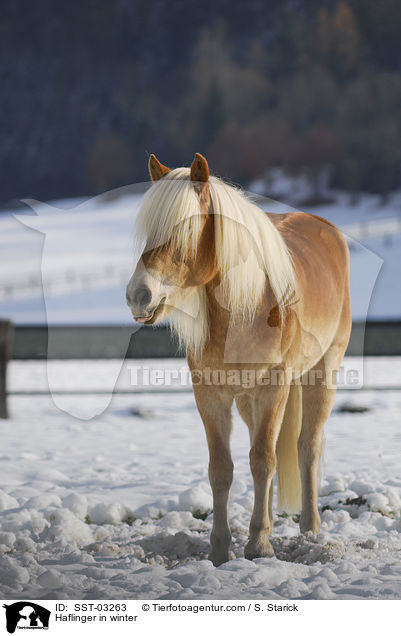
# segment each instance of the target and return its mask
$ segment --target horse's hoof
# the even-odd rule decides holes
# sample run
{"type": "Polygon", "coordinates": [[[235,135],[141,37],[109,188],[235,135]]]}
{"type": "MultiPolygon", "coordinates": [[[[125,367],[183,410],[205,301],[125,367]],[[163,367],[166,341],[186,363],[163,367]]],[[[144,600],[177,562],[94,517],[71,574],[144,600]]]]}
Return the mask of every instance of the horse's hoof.
{"type": "Polygon", "coordinates": [[[217,567],[230,560],[230,556],[228,551],[223,553],[217,553],[212,551],[209,555],[208,558],[212,562],[215,567],[217,567]]]}
{"type": "Polygon", "coordinates": [[[260,537],[255,540],[250,540],[246,546],[245,545],[244,555],[246,559],[252,560],[256,558],[270,557],[274,556],[274,551],[272,545],[267,537],[260,537]]]}
{"type": "Polygon", "coordinates": [[[310,532],[314,535],[315,535],[319,534],[321,525],[320,518],[312,520],[303,520],[301,516],[299,526],[300,524],[300,532],[303,534],[310,532]]]}

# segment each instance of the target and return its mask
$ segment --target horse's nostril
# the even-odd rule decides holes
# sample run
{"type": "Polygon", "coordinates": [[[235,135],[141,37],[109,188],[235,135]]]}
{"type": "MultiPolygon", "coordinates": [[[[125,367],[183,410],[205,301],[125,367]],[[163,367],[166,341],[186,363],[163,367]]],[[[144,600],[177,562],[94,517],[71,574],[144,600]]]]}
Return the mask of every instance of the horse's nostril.
{"type": "Polygon", "coordinates": [[[136,305],[143,307],[149,304],[151,299],[151,293],[148,287],[144,286],[141,287],[137,289],[134,295],[135,306],[136,305]]]}

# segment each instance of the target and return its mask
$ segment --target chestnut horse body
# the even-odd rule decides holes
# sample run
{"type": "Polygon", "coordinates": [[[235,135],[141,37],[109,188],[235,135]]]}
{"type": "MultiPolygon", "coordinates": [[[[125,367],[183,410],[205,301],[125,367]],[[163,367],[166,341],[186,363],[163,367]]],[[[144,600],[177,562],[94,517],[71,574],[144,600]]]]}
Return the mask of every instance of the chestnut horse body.
{"type": "Polygon", "coordinates": [[[228,560],[231,538],[228,517],[229,494],[233,476],[233,464],[230,451],[231,413],[234,400],[249,430],[250,442],[250,466],[254,483],[254,504],[245,556],[249,559],[273,555],[269,539],[272,529],[272,479],[277,470],[279,507],[289,512],[300,512],[300,530],[318,533],[320,528],[318,508],[319,469],[324,424],[329,416],[334,401],[336,375],[348,343],[351,325],[349,290],[349,257],[347,245],[339,230],[321,218],[301,212],[266,215],[240,192],[209,175],[207,161],[197,153],[190,169],[168,170],[151,154],[149,169],[154,184],[147,194],[137,224],[138,235],[146,241],[145,249],[127,288],[127,301],[135,318],[145,324],[152,324],[168,316],[186,348],[197,406],[205,427],[210,456],[209,475],[213,496],[213,523],[210,558],[216,566],[228,560]]]}

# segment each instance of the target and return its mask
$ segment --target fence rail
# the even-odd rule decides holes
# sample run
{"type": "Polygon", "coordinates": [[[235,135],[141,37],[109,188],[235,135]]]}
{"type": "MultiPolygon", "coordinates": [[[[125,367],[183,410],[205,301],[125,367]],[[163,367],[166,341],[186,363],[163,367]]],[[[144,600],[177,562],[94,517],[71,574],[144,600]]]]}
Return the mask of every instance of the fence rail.
{"type": "MultiPolygon", "coordinates": [[[[8,395],[24,397],[29,396],[46,396],[50,395],[55,396],[82,396],[105,395],[110,395],[111,391],[115,395],[162,395],[189,393],[193,391],[192,385],[187,386],[171,387],[168,389],[162,387],[158,388],[153,387],[148,389],[143,387],[126,389],[121,389],[115,388],[111,390],[104,389],[70,390],[57,390],[51,389],[43,390],[39,389],[25,390],[12,390],[8,391],[8,395]]],[[[401,391],[401,386],[397,385],[369,386],[359,386],[355,389],[342,387],[337,387],[336,391],[348,394],[364,392],[396,392],[401,391]]]]}
{"type": "Polygon", "coordinates": [[[362,241],[369,238],[388,237],[401,233],[401,216],[384,219],[380,219],[362,220],[356,223],[344,225],[341,226],[341,229],[347,237],[350,237],[355,240],[362,241]]]}
{"type": "Polygon", "coordinates": [[[42,276],[38,274],[33,274],[11,282],[0,281],[0,301],[17,301],[40,297],[45,293],[47,297],[52,297],[103,289],[125,285],[132,274],[132,269],[111,264],[107,264],[101,267],[86,268],[84,271],[70,267],[56,273],[42,281],[42,276]]]}

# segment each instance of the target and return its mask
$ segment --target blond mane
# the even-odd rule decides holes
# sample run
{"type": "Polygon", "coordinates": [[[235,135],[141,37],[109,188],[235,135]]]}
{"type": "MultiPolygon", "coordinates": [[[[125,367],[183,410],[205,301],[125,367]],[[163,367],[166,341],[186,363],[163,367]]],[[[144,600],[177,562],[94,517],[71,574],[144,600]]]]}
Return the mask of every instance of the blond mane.
{"type": "MultiPolygon", "coordinates": [[[[215,217],[215,242],[216,256],[222,280],[222,296],[228,309],[244,319],[251,321],[265,289],[267,276],[282,316],[285,310],[285,300],[295,291],[296,283],[291,256],[281,235],[267,215],[259,208],[240,190],[215,177],[210,177],[209,183],[211,200],[215,217]]],[[[144,197],[136,220],[135,235],[139,246],[146,242],[146,249],[151,249],[162,245],[168,241],[183,257],[190,249],[195,251],[202,226],[202,214],[199,197],[190,179],[190,169],[178,167],[153,184],[144,197]]],[[[201,353],[208,336],[209,320],[205,288],[195,288],[192,295],[170,315],[170,321],[181,342],[197,356],[201,353]]]]}

